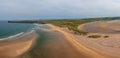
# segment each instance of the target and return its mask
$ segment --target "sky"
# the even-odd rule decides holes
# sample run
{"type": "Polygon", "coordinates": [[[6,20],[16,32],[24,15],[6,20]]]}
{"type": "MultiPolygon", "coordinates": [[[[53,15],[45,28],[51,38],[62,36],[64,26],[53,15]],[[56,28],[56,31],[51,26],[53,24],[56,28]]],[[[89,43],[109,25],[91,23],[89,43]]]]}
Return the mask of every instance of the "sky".
{"type": "Polygon", "coordinates": [[[120,16],[120,0],[0,0],[0,20],[18,20],[35,19],[70,19],[77,18],[75,19],[81,18],[85,18],[102,17],[115,17],[120,16]]]}

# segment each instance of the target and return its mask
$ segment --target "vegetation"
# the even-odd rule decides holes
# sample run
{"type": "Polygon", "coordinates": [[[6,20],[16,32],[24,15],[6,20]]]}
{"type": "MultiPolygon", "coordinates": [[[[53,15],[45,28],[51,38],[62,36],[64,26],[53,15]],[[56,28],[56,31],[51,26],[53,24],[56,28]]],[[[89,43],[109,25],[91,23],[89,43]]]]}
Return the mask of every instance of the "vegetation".
{"type": "Polygon", "coordinates": [[[41,21],[38,23],[47,24],[51,24],[61,27],[66,27],[70,30],[74,32],[76,34],[85,35],[89,32],[85,32],[83,31],[78,29],[78,26],[81,24],[91,22],[95,20],[49,20],[47,21],[41,21]]]}
{"type": "Polygon", "coordinates": [[[108,38],[110,36],[104,36],[104,38],[108,38]]]}
{"type": "Polygon", "coordinates": [[[120,17],[106,17],[102,18],[93,18],[83,19],[85,20],[81,19],[77,19],[67,20],[62,19],[64,20],[36,20],[32,21],[34,20],[30,20],[16,21],[7,21],[10,23],[34,23],[47,24],[51,24],[61,27],[66,27],[70,30],[74,32],[76,34],[84,35],[88,34],[88,32],[84,32],[84,31],[78,29],[78,26],[81,24],[87,23],[95,21],[104,20],[111,20],[120,19],[120,17]]]}
{"type": "Polygon", "coordinates": [[[91,38],[100,38],[102,36],[98,35],[91,35],[87,37],[91,38]]]}
{"type": "MultiPolygon", "coordinates": [[[[100,20],[110,20],[115,19],[117,18],[91,18],[89,19],[81,20],[83,19],[77,20],[72,19],[74,20],[43,20],[45,21],[41,20],[43,21],[39,20],[34,20],[36,21],[31,20],[17,21],[7,21],[10,23],[34,23],[47,24],[51,24],[61,27],[69,27],[67,28],[73,31],[74,31],[75,34],[80,34],[85,35],[89,33],[82,31],[76,28],[81,24],[87,23],[100,20]]],[[[44,42],[46,42],[44,40],[48,40],[49,39],[47,39],[45,34],[48,34],[46,33],[45,32],[41,34],[41,32],[38,32],[39,35],[40,33],[40,35],[35,45],[32,49],[33,50],[28,51],[30,52],[25,53],[18,58],[39,58],[47,56],[42,52],[47,51],[43,46],[44,42]],[[40,38],[44,38],[45,39],[43,40],[43,39],[40,38]]],[[[91,38],[99,38],[102,36],[98,35],[91,35],[87,37],[91,38]]],[[[110,36],[104,36],[106,38],[110,36]]],[[[118,20],[119,17],[117,17],[118,20]]]]}
{"type": "Polygon", "coordinates": [[[70,30],[74,32],[76,34],[85,35],[89,32],[85,32],[83,31],[78,29],[78,26],[81,24],[90,22],[95,21],[97,20],[49,20],[39,21],[41,20],[35,21],[28,21],[24,20],[26,21],[9,21],[9,23],[34,23],[47,24],[51,24],[61,27],[66,27],[70,30]]]}

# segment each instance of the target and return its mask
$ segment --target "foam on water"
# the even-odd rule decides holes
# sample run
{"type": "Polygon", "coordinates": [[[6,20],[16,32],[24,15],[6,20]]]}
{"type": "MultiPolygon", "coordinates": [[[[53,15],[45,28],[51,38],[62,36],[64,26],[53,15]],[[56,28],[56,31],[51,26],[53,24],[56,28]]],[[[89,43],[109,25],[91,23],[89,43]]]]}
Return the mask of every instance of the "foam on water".
{"type": "Polygon", "coordinates": [[[9,40],[15,38],[13,39],[17,39],[17,37],[22,36],[22,35],[32,33],[36,31],[33,29],[27,32],[23,32],[10,36],[5,38],[1,38],[0,40],[9,40]]]}
{"type": "Polygon", "coordinates": [[[16,38],[23,35],[24,33],[29,32],[32,30],[34,30],[34,27],[38,25],[39,24],[31,24],[17,23],[9,23],[6,21],[0,21],[0,40],[4,40],[9,39],[16,38]]]}
{"type": "Polygon", "coordinates": [[[22,33],[19,33],[15,35],[9,36],[10,37],[0,39],[1,40],[5,40],[14,38],[22,35],[23,33],[24,35],[24,32],[20,32],[22,33]]]}

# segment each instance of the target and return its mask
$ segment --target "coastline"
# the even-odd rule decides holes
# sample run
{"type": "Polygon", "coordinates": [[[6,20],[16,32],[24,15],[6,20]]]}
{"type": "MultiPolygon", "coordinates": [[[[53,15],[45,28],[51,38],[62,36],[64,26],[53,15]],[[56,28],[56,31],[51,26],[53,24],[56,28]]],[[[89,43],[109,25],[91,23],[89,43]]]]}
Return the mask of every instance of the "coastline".
{"type": "Polygon", "coordinates": [[[8,40],[0,40],[0,57],[3,58],[13,58],[18,56],[24,53],[32,48],[35,43],[37,36],[37,35],[33,29],[32,31],[28,32],[25,33],[21,35],[8,40]]]}
{"type": "Polygon", "coordinates": [[[83,45],[77,41],[76,40],[73,36],[73,35],[69,33],[64,30],[63,30],[60,28],[51,24],[45,24],[53,28],[54,31],[58,31],[62,33],[66,38],[78,51],[83,53],[85,55],[92,58],[106,58],[95,51],[88,48],[83,45]]]}
{"type": "Polygon", "coordinates": [[[83,36],[85,35],[78,35],[71,33],[69,29],[65,28],[60,28],[63,30],[68,33],[72,35],[76,41],[78,41],[79,44],[81,44],[86,47],[98,53],[102,56],[105,56],[107,58],[119,58],[119,54],[120,54],[118,51],[120,51],[119,46],[118,47],[119,43],[118,40],[119,42],[119,36],[120,34],[110,34],[106,33],[108,34],[102,33],[88,33],[90,34],[83,36]],[[109,36],[109,38],[105,38],[103,37],[96,39],[92,38],[88,38],[89,35],[98,35],[105,36],[109,36]]]}
{"type": "Polygon", "coordinates": [[[16,38],[24,34],[24,32],[20,32],[22,33],[19,33],[15,35],[10,36],[6,38],[0,38],[0,41],[7,40],[9,40],[13,38],[16,38]]]}
{"type": "MultiPolygon", "coordinates": [[[[44,24],[51,27],[51,29],[50,30],[44,29],[42,29],[48,32],[55,32],[57,31],[64,35],[66,40],[74,47],[75,47],[78,52],[83,53],[83,55],[85,55],[91,58],[120,58],[115,56],[119,56],[119,52],[116,50],[117,51],[113,51],[116,49],[112,49],[112,50],[108,48],[104,47],[106,46],[102,47],[99,45],[95,43],[94,42],[94,41],[100,43],[102,43],[97,41],[97,40],[105,40],[105,38],[103,39],[102,38],[104,37],[97,39],[92,39],[87,37],[88,35],[84,36],[86,35],[78,35],[71,33],[71,31],[69,29],[65,28],[58,27],[51,24],[44,24]],[[118,54],[115,53],[117,52],[118,54]],[[105,48],[107,49],[104,49],[105,48]]],[[[27,32],[23,34],[22,35],[22,32],[20,36],[16,36],[14,39],[4,40],[0,40],[0,57],[3,58],[16,57],[24,53],[29,50],[34,46],[37,36],[37,35],[33,29],[31,32],[27,32]]],[[[111,35],[113,35],[113,38],[114,36],[115,38],[116,34],[114,35],[112,34],[101,34],[100,32],[100,35],[104,36],[106,35],[110,35],[110,38],[112,38],[111,35]]],[[[90,33],[89,35],[93,34],[97,34],[99,35],[99,33],[90,33]]],[[[119,37],[119,35],[117,35],[117,37],[119,37]]],[[[110,39],[106,38],[107,39],[109,40],[110,39]]]]}
{"type": "MultiPolygon", "coordinates": [[[[89,34],[85,36],[77,35],[73,34],[77,41],[82,42],[80,43],[84,43],[82,44],[98,52],[103,55],[109,56],[109,58],[120,58],[119,54],[120,56],[120,51],[119,53],[120,49],[120,45],[119,40],[120,42],[119,37],[120,39],[119,35],[120,37],[120,33],[115,32],[117,33],[110,33],[112,32],[108,33],[96,32],[97,33],[93,32],[94,33],[90,32],[89,34]],[[96,39],[92,38],[88,38],[89,35],[98,35],[102,37],[96,39]],[[105,36],[108,36],[108,38],[103,37],[105,36]]],[[[78,29],[82,29],[80,28],[85,27],[84,25],[86,24],[82,25],[80,25],[79,24],[78,29]]],[[[104,27],[109,29],[109,28],[113,26],[104,26],[104,27]]],[[[119,24],[115,25],[116,26],[118,27],[114,28],[116,27],[113,28],[117,29],[120,29],[118,28],[120,27],[116,25],[118,25],[120,25],[119,24]]],[[[113,25],[114,26],[114,23],[113,25]]],[[[104,29],[103,30],[104,32],[104,29]]]]}

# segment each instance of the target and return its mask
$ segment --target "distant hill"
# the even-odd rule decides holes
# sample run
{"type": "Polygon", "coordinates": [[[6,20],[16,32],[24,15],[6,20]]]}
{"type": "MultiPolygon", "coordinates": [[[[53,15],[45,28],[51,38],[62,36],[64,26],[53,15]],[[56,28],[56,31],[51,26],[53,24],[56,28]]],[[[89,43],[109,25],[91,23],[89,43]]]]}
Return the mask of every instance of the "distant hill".
{"type": "Polygon", "coordinates": [[[96,20],[119,20],[120,18],[120,17],[104,17],[100,18],[87,18],[89,21],[89,19],[96,20]]]}
{"type": "Polygon", "coordinates": [[[78,19],[72,19],[68,20],[70,19],[64,19],[54,20],[50,19],[52,20],[28,20],[14,21],[8,21],[8,23],[39,23],[41,21],[49,21],[53,20],[51,21],[59,21],[64,20],[62,21],[66,20],[64,21],[69,21],[73,20],[71,21],[76,20],[120,20],[120,17],[104,17],[100,18],[90,18],[78,19]]]}

